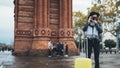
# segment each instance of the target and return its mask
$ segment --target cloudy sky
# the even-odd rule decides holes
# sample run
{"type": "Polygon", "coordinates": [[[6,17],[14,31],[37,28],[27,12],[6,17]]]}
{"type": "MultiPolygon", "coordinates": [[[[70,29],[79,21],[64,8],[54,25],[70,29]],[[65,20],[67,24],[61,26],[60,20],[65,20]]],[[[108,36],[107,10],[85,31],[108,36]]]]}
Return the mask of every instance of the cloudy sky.
{"type": "Polygon", "coordinates": [[[14,24],[13,11],[14,5],[13,4],[13,0],[0,0],[0,10],[1,8],[0,13],[0,42],[3,43],[11,44],[13,41],[14,35],[13,30],[14,32],[14,24]]]}
{"type": "Polygon", "coordinates": [[[87,8],[91,7],[92,5],[91,4],[93,0],[73,0],[73,11],[80,11],[84,13],[84,14],[87,13],[87,8]]]}
{"type": "MultiPolygon", "coordinates": [[[[0,43],[12,44],[14,40],[14,16],[13,18],[14,14],[14,7],[13,0],[0,0],[0,10],[1,8],[0,13],[0,43]]],[[[92,0],[73,0],[73,11],[80,11],[84,13],[88,12],[86,11],[89,6],[90,8],[92,0]]]]}

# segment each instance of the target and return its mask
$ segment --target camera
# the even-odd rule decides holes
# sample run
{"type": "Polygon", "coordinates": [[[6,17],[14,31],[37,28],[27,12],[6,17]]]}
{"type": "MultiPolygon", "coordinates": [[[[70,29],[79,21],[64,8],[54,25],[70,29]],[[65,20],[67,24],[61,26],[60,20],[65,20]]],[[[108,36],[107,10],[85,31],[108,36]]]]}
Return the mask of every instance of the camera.
{"type": "Polygon", "coordinates": [[[92,20],[97,20],[97,17],[92,17],[92,20]]]}
{"type": "Polygon", "coordinates": [[[97,20],[99,18],[95,17],[92,16],[90,22],[93,22],[93,20],[97,20]]]}

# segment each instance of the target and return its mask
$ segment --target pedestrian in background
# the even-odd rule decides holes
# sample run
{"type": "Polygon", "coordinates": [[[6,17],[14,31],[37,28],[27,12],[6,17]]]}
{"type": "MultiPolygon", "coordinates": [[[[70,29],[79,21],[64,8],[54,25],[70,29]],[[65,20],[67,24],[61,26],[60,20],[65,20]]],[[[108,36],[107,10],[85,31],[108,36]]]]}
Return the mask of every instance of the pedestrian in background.
{"type": "Polygon", "coordinates": [[[53,51],[52,53],[53,49],[53,46],[50,40],[49,40],[48,44],[49,56],[47,57],[52,57],[53,53],[52,55],[53,51]]]}
{"type": "Polygon", "coordinates": [[[65,42],[65,57],[68,57],[68,48],[69,50],[68,44],[69,43],[65,42]]]}
{"type": "Polygon", "coordinates": [[[61,41],[61,54],[63,57],[64,53],[64,45],[61,41]]]}

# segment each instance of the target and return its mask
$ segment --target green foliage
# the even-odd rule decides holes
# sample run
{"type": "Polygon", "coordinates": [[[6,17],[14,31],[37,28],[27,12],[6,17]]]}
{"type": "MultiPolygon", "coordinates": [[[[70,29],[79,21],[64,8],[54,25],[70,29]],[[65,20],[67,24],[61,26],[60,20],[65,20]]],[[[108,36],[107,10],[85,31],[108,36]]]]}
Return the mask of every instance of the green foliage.
{"type": "Polygon", "coordinates": [[[75,27],[82,27],[86,22],[86,18],[87,20],[86,14],[85,16],[82,12],[78,11],[79,12],[73,12],[74,21],[75,27]]]}
{"type": "Polygon", "coordinates": [[[116,25],[116,29],[114,30],[117,34],[118,33],[120,32],[120,22],[116,22],[119,24],[116,25]]]}
{"type": "Polygon", "coordinates": [[[6,47],[6,44],[4,43],[0,43],[0,47],[6,47]]]}
{"type": "Polygon", "coordinates": [[[116,9],[117,7],[117,10],[120,5],[120,0],[118,1],[116,1],[116,9]]]}
{"type": "Polygon", "coordinates": [[[79,11],[75,12],[73,12],[73,17],[74,25],[75,33],[78,34],[78,27],[82,28],[82,26],[86,24],[87,19],[87,15],[86,15],[79,11]]]}
{"type": "Polygon", "coordinates": [[[108,39],[109,40],[105,40],[105,42],[104,42],[106,47],[109,47],[110,49],[114,47],[116,47],[116,42],[114,40],[108,39]]]}
{"type": "Polygon", "coordinates": [[[3,50],[1,51],[10,50],[8,51],[13,50],[13,45],[8,45],[4,43],[0,43],[0,51],[3,50]]]}
{"type": "MultiPolygon", "coordinates": [[[[89,9],[89,12],[94,11],[96,11],[100,13],[101,17],[100,16],[100,21],[105,23],[106,22],[110,23],[114,23],[120,18],[119,13],[120,15],[120,7],[119,9],[120,5],[120,0],[94,0],[93,6],[89,9]]],[[[115,29],[111,30],[111,33],[114,34],[112,32],[115,31],[113,32],[119,33],[120,31],[118,27],[117,29],[115,29]]],[[[120,26],[119,25],[119,27],[120,27],[120,26]]]]}
{"type": "MultiPolygon", "coordinates": [[[[99,18],[101,24],[102,23],[107,23],[105,22],[109,23],[113,23],[117,21],[117,19],[119,19],[120,18],[119,13],[120,15],[120,7],[119,9],[120,5],[120,0],[93,0],[93,4],[92,2],[93,6],[89,8],[88,7],[88,11],[87,15],[86,15],[79,11],[75,12],[73,12],[73,14],[74,28],[77,35],[77,31],[78,27],[82,28],[82,26],[86,23],[87,19],[88,16],[91,11],[95,11],[100,13],[100,20],[99,18]]],[[[110,31],[113,35],[114,33],[111,32],[119,33],[120,31],[120,26],[118,26],[117,29],[114,29],[110,31]]],[[[106,30],[109,31],[109,29],[106,30]]]]}

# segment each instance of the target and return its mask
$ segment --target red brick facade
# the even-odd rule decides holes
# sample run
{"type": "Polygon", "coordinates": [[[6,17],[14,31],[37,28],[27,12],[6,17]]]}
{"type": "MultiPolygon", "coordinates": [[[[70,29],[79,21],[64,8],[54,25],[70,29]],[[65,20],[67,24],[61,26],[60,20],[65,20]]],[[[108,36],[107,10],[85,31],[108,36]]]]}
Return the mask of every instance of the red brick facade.
{"type": "Polygon", "coordinates": [[[68,42],[69,46],[69,53],[72,54],[76,54],[77,52],[76,46],[74,42],[73,35],[74,37],[74,32],[72,22],[72,0],[14,0],[15,6],[15,39],[14,50],[14,54],[18,54],[23,55],[27,54],[34,55],[47,55],[48,50],[47,46],[48,42],[48,40],[51,40],[56,43],[57,42],[59,41],[64,43],[67,42],[68,42]]]}

